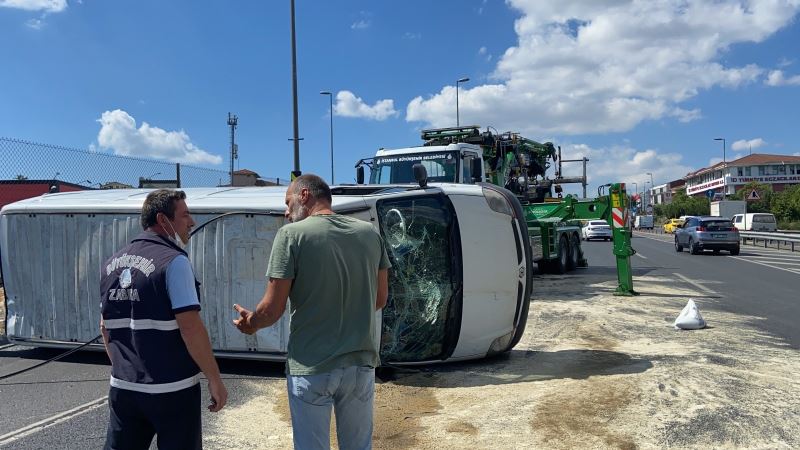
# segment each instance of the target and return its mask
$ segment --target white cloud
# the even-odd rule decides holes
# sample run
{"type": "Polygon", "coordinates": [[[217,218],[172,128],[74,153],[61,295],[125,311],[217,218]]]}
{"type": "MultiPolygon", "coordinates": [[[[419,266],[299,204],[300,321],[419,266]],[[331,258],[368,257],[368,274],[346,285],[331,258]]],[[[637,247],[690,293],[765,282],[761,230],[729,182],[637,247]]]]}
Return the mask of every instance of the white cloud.
{"type": "Polygon", "coordinates": [[[792,155],[794,156],[800,156],[800,152],[797,152],[792,155]]]}
{"type": "Polygon", "coordinates": [[[67,0],[0,0],[0,7],[12,8],[33,11],[40,11],[50,13],[55,13],[63,11],[67,8],[67,0]]]}
{"type": "MultiPolygon", "coordinates": [[[[581,159],[585,157],[589,159],[587,166],[587,176],[588,182],[587,195],[591,197],[596,195],[597,186],[608,183],[627,182],[630,193],[635,189],[640,192],[645,189],[645,181],[650,189],[651,172],[653,181],[657,185],[680,179],[691,171],[697,170],[684,164],[680,154],[653,149],[636,149],[626,145],[617,145],[601,148],[593,148],[585,144],[574,144],[569,143],[561,145],[563,159],[581,159]],[[631,183],[638,183],[636,188],[631,183]]],[[[582,176],[582,163],[564,163],[562,167],[565,176],[582,176]]],[[[563,185],[570,192],[577,192],[581,189],[579,185],[563,185]]]]}
{"type": "Polygon", "coordinates": [[[45,23],[43,19],[44,18],[32,18],[25,22],[25,25],[30,28],[35,30],[39,30],[43,27],[45,23]]]}
{"type": "Polygon", "coordinates": [[[486,3],[487,5],[487,0],[482,0],[481,6],[476,9],[476,11],[478,15],[482,15],[485,9],[486,3]]]}
{"type": "Polygon", "coordinates": [[[479,47],[478,54],[485,57],[486,61],[491,61],[492,57],[492,54],[490,54],[485,46],[479,47]]]}
{"type": "Polygon", "coordinates": [[[343,90],[338,92],[336,96],[336,102],[334,109],[336,115],[345,117],[364,118],[373,120],[382,121],[390,117],[399,115],[394,108],[394,103],[392,99],[385,99],[377,101],[374,105],[370,106],[350,91],[343,90]]]}
{"type": "Polygon", "coordinates": [[[419,32],[414,33],[410,32],[406,32],[403,36],[403,39],[410,40],[418,40],[422,38],[422,34],[419,32]]]}
{"type": "Polygon", "coordinates": [[[680,108],[675,108],[670,114],[670,116],[675,117],[681,122],[686,123],[702,118],[702,114],[700,110],[696,108],[691,110],[687,110],[680,108]]]}
{"type": "Polygon", "coordinates": [[[351,25],[351,29],[358,30],[362,30],[370,27],[372,23],[371,22],[372,13],[365,11],[359,11],[359,18],[351,25]]]}
{"type": "Polygon", "coordinates": [[[365,19],[361,19],[351,24],[351,29],[354,29],[359,30],[369,28],[371,25],[371,21],[365,19]]]}
{"type": "Polygon", "coordinates": [[[144,122],[137,129],[135,119],[125,111],[117,109],[112,111],[105,111],[98,122],[102,125],[97,138],[99,146],[105,149],[111,149],[117,155],[162,159],[174,162],[194,164],[218,164],[222,163],[222,158],[199,148],[191,142],[190,137],[183,131],[167,131],[144,122]]]}
{"type": "MultiPolygon", "coordinates": [[[[756,65],[726,66],[720,59],[731,45],[744,42],[760,42],[791,22],[800,8],[796,0],[751,1],[745,4],[738,0],[720,0],[712,2],[694,2],[663,0],[564,0],[557,2],[534,0],[506,0],[522,15],[514,24],[519,41],[499,58],[490,84],[460,90],[460,113],[471,123],[500,126],[533,135],[596,133],[628,131],[643,121],[673,117],[681,121],[695,120],[703,115],[700,110],[684,110],[681,105],[702,91],[716,87],[733,88],[757,81],[765,71],[756,65]]],[[[445,86],[437,93],[412,99],[407,106],[406,120],[424,122],[425,126],[443,126],[455,123],[455,91],[453,86],[445,86]]]]}
{"type": "Polygon", "coordinates": [[[776,87],[783,86],[796,86],[800,85],[800,75],[797,75],[786,78],[782,70],[772,70],[768,75],[765,81],[765,84],[776,87]]]}
{"type": "Polygon", "coordinates": [[[731,150],[746,150],[757,149],[766,145],[767,145],[767,142],[761,138],[756,138],[749,140],[739,140],[734,142],[731,146],[731,150]]]}

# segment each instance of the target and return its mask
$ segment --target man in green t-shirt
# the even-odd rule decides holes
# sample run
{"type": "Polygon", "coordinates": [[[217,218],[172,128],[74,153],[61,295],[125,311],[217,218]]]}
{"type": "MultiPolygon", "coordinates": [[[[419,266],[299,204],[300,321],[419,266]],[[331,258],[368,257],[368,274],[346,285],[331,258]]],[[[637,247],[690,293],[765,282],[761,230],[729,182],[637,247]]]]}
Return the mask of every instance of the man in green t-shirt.
{"type": "Polygon", "coordinates": [[[385,306],[388,295],[388,269],[390,265],[382,238],[369,223],[332,212],[330,188],[319,176],[309,174],[298,177],[287,189],[285,215],[291,223],[280,228],[273,243],[267,275],[268,281],[266,292],[253,313],[234,304],[241,317],[233,322],[241,332],[251,334],[278,321],[285,311],[287,298],[291,296],[287,376],[287,383],[295,449],[329,448],[331,408],[335,411],[339,448],[356,449],[371,448],[373,423],[374,369],[379,363],[376,311],[385,306]]]}

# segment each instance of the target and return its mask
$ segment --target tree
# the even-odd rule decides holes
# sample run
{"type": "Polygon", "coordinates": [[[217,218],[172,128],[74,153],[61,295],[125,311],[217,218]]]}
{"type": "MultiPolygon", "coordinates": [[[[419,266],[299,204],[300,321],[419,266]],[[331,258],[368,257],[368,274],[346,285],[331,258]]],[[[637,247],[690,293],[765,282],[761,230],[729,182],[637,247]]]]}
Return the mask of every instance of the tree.
{"type": "Polygon", "coordinates": [[[28,177],[20,174],[19,174],[17,175],[16,175],[15,179],[18,180],[22,181],[23,180],[28,180],[28,177]]]}
{"type": "Polygon", "coordinates": [[[774,194],[771,185],[757,182],[749,182],[729,198],[736,200],[745,200],[754,189],[758,194],[760,198],[759,200],[748,200],[747,211],[753,213],[770,213],[772,200],[774,194]]]}
{"type": "Polygon", "coordinates": [[[771,196],[770,211],[775,215],[778,222],[787,224],[791,222],[800,222],[800,184],[789,188],[779,193],[775,193],[771,196]]]}

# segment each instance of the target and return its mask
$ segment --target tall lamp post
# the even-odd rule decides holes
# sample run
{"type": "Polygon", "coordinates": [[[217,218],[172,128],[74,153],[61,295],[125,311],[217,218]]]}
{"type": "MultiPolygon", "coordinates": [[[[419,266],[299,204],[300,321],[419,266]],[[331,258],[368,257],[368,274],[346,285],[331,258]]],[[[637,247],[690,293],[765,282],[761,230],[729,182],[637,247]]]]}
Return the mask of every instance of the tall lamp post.
{"type": "Polygon", "coordinates": [[[295,23],[295,0],[290,0],[291,18],[291,40],[292,62],[292,87],[293,109],[293,138],[289,139],[293,141],[294,145],[294,159],[293,170],[291,174],[292,181],[297,177],[301,175],[300,166],[300,140],[303,140],[299,136],[298,111],[297,84],[296,38],[295,23]]]}
{"type": "MultiPolygon", "coordinates": [[[[651,191],[654,191],[654,186],[653,177],[652,173],[647,172],[649,173],[645,173],[650,176],[650,179],[651,191]]],[[[653,192],[652,192],[648,195],[649,203],[652,207],[653,203],[653,192]]]]}
{"type": "Polygon", "coordinates": [[[334,179],[334,162],[333,139],[333,113],[332,92],[326,91],[321,91],[320,94],[329,96],[330,104],[330,148],[331,170],[331,185],[335,184],[334,179]]]}
{"type": "Polygon", "coordinates": [[[714,138],[715,141],[723,141],[723,170],[722,174],[723,178],[723,200],[725,200],[727,195],[726,176],[727,167],[726,156],[726,142],[725,138],[714,138]]]}
{"type": "Polygon", "coordinates": [[[462,83],[468,82],[470,80],[468,77],[464,77],[457,80],[456,87],[456,99],[457,121],[457,127],[460,127],[459,106],[459,97],[458,92],[459,88],[459,84],[462,83]]]}

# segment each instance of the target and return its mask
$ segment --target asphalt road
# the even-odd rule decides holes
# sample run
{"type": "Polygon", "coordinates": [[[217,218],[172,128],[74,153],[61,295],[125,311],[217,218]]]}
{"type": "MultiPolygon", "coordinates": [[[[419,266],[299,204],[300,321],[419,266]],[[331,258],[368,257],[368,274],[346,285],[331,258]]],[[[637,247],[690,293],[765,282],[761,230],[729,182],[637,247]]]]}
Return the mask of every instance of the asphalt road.
{"type": "MultiPolygon", "coordinates": [[[[103,352],[78,352],[64,359],[50,363],[26,373],[0,381],[0,449],[26,450],[31,449],[89,449],[102,448],[105,438],[108,413],[106,398],[109,389],[108,378],[111,369],[103,352]]],[[[248,395],[247,380],[271,378],[283,378],[283,364],[250,361],[220,360],[220,366],[229,394],[229,403],[241,402],[241,397],[248,395]]],[[[20,370],[58,355],[62,350],[3,345],[0,349],[0,376],[20,370]]],[[[203,413],[204,428],[209,430],[213,415],[203,413]]],[[[201,383],[203,403],[209,399],[205,380],[201,383]]],[[[156,449],[155,441],[151,448],[156,449]]]]}
{"type": "MultiPolygon", "coordinates": [[[[796,326],[800,318],[800,252],[790,252],[743,245],[740,255],[734,257],[724,251],[719,254],[708,252],[698,255],[692,255],[685,249],[680,254],[675,251],[671,235],[643,233],[636,233],[631,243],[638,253],[631,258],[635,276],[650,273],[661,275],[675,274],[676,282],[689,284],[712,295],[713,301],[705,301],[699,304],[702,314],[703,308],[715,308],[753,318],[751,324],[782,339],[794,349],[800,348],[800,327],[796,326]]],[[[615,266],[610,242],[583,242],[591,269],[615,266]]]]}

